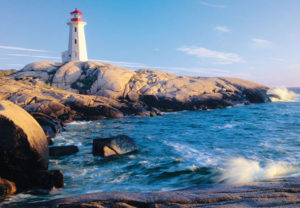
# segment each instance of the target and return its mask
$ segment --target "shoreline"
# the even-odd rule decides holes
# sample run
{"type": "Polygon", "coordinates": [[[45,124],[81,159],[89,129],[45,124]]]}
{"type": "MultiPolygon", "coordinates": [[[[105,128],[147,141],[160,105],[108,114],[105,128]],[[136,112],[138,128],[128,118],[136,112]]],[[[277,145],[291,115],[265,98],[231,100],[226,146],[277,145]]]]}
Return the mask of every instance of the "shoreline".
{"type": "Polygon", "coordinates": [[[0,206],[5,207],[59,207],[144,207],[216,207],[256,207],[260,206],[285,207],[299,207],[300,203],[300,176],[284,177],[237,185],[216,184],[196,186],[188,188],[170,191],[152,192],[112,192],[87,194],[63,198],[34,202],[30,202],[24,203],[20,202],[8,204],[2,203],[0,206]]]}

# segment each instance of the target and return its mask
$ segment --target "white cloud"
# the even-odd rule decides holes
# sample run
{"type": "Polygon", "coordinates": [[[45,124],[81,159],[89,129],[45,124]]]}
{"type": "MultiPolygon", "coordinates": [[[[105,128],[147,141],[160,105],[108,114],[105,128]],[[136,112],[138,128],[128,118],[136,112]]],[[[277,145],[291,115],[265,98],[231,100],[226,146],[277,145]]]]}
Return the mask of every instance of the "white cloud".
{"type": "Polygon", "coordinates": [[[290,65],[289,64],[288,69],[295,70],[300,70],[300,64],[292,64],[294,65],[290,65]]]}
{"type": "Polygon", "coordinates": [[[273,57],[268,58],[273,61],[282,62],[286,62],[286,60],[281,58],[273,57]]]}
{"type": "Polygon", "coordinates": [[[59,57],[45,56],[41,55],[37,55],[23,54],[6,54],[4,55],[10,56],[25,57],[39,58],[44,59],[53,59],[57,60],[62,58],[59,57]]]}
{"type": "Polygon", "coordinates": [[[143,68],[148,67],[145,64],[141,63],[130,62],[118,61],[107,60],[99,59],[90,59],[90,61],[101,62],[109,63],[114,65],[118,65],[123,67],[138,68],[143,68]]]}
{"type": "Polygon", "coordinates": [[[49,52],[46,50],[33,49],[27,48],[17,47],[11,46],[0,46],[0,49],[14,50],[21,51],[37,52],[49,52]]]}
{"type": "Polygon", "coordinates": [[[205,58],[212,59],[216,61],[216,64],[229,64],[243,62],[245,61],[237,54],[233,53],[218,52],[218,51],[211,50],[201,47],[181,47],[176,50],[184,52],[189,55],[193,55],[200,58],[205,58]]]}
{"type": "Polygon", "coordinates": [[[226,6],[225,5],[221,5],[209,3],[204,1],[199,1],[201,5],[208,6],[208,7],[221,8],[226,8],[226,6]]]}
{"type": "Polygon", "coordinates": [[[231,31],[228,27],[224,26],[215,26],[213,29],[217,31],[223,32],[226,33],[232,32],[231,31]]]}
{"type": "Polygon", "coordinates": [[[23,67],[25,65],[23,64],[6,64],[7,66],[12,67],[23,67]]]}
{"type": "Polygon", "coordinates": [[[267,40],[263,39],[256,38],[252,38],[251,40],[253,45],[255,46],[264,47],[271,45],[271,42],[267,40]]]}
{"type": "Polygon", "coordinates": [[[224,74],[228,71],[222,70],[224,69],[212,68],[200,68],[202,67],[196,68],[182,67],[162,66],[154,66],[148,65],[141,63],[132,62],[116,61],[97,59],[92,59],[89,61],[103,62],[130,68],[133,69],[145,69],[160,70],[172,73],[187,74],[187,73],[196,74],[200,75],[198,74],[209,76],[220,76],[224,74]]]}

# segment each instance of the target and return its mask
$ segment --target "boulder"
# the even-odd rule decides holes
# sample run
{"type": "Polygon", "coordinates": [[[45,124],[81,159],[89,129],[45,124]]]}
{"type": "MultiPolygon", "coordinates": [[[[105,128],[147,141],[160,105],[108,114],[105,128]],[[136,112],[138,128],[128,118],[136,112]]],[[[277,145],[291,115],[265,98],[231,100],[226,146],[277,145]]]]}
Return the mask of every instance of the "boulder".
{"type": "Polygon", "coordinates": [[[138,149],[133,139],[125,135],[119,135],[114,137],[108,138],[102,138],[94,139],[93,142],[93,153],[94,155],[98,155],[104,157],[108,157],[121,155],[134,152],[138,150],[138,149]]]}
{"type": "Polygon", "coordinates": [[[33,117],[23,109],[9,101],[0,101],[0,172],[0,176],[14,181],[14,171],[25,173],[34,170],[47,170],[48,166],[48,145],[46,137],[43,130],[33,117]]]}
{"type": "Polygon", "coordinates": [[[70,146],[61,146],[49,147],[49,156],[65,156],[74,154],[78,152],[79,151],[78,147],[73,145],[68,145],[70,146]]]}
{"type": "Polygon", "coordinates": [[[0,197],[2,197],[8,195],[14,194],[17,190],[15,183],[5,179],[0,178],[0,197]]]}
{"type": "Polygon", "coordinates": [[[77,92],[77,90],[72,90],[71,85],[75,82],[80,78],[82,72],[81,68],[83,63],[78,61],[73,61],[67,63],[58,69],[55,74],[52,81],[52,85],[62,89],[65,89],[71,91],[77,92]]]}

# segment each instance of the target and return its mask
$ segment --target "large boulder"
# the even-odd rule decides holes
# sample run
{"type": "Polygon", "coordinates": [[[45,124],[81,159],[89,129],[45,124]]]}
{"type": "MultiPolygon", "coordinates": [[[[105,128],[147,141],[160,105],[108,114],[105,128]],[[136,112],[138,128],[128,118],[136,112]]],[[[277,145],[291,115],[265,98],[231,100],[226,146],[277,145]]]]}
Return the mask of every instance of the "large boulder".
{"type": "Polygon", "coordinates": [[[52,81],[52,85],[62,89],[64,89],[75,92],[79,92],[77,90],[73,89],[72,89],[71,85],[77,81],[80,77],[82,72],[81,69],[83,63],[78,61],[71,61],[73,62],[69,62],[58,69],[55,74],[52,81]]]}
{"type": "Polygon", "coordinates": [[[125,135],[119,135],[114,137],[108,138],[102,138],[94,139],[93,142],[93,153],[94,155],[98,155],[104,157],[108,157],[121,155],[137,151],[138,149],[133,139],[125,135]]]}
{"type": "Polygon", "coordinates": [[[10,76],[16,79],[23,79],[27,77],[37,78],[41,80],[46,83],[50,82],[50,81],[58,68],[59,67],[62,65],[57,63],[51,62],[32,62],[34,63],[27,64],[22,70],[18,71],[18,73],[13,74],[10,76]]]}
{"type": "Polygon", "coordinates": [[[14,104],[9,101],[0,101],[0,168],[0,176],[5,176],[7,172],[18,171],[41,170],[47,170],[48,166],[48,145],[46,137],[43,130],[34,118],[28,113],[24,110],[18,106],[14,104]]]}
{"type": "Polygon", "coordinates": [[[58,170],[48,170],[48,144],[45,133],[39,124],[31,115],[21,108],[9,101],[0,101],[0,176],[11,181],[15,182],[19,191],[34,188],[52,189],[53,187],[58,188],[63,187],[64,183],[64,180],[62,172],[58,170]]]}

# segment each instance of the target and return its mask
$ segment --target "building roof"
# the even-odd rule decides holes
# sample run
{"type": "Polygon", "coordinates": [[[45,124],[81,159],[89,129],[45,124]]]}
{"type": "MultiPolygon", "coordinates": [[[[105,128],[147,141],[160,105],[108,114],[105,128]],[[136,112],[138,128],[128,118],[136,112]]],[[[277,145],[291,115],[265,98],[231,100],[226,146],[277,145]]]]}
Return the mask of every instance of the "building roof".
{"type": "Polygon", "coordinates": [[[80,12],[76,7],[75,10],[69,14],[81,14],[82,15],[84,13],[80,12]]]}

